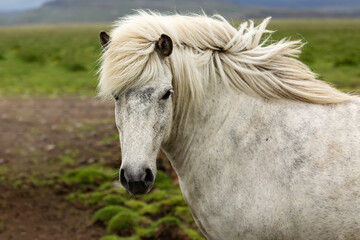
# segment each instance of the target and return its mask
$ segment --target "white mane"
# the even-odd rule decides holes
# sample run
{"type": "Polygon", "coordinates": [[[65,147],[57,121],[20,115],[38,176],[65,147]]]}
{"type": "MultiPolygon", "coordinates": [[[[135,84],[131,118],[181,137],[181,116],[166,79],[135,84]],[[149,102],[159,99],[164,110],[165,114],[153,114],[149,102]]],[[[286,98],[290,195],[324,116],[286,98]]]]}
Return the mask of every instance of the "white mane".
{"type": "Polygon", "coordinates": [[[173,52],[166,60],[172,71],[174,88],[177,99],[182,104],[177,104],[179,109],[191,106],[203,97],[208,84],[217,84],[218,79],[230,89],[236,89],[248,94],[269,99],[277,99],[284,98],[319,104],[339,103],[350,100],[353,96],[341,92],[322,81],[317,80],[315,74],[305,65],[296,59],[302,45],[300,41],[292,41],[282,40],[278,42],[269,41],[270,36],[263,38],[264,33],[270,33],[266,28],[270,18],[265,19],[261,24],[255,27],[253,21],[242,23],[237,30],[228,22],[220,16],[209,17],[202,15],[185,16],[179,15],[164,16],[150,12],[139,11],[138,14],[126,17],[118,21],[110,35],[111,39],[107,49],[103,54],[100,72],[99,92],[101,96],[110,96],[135,85],[143,84],[156,78],[163,69],[161,56],[155,50],[155,44],[161,34],[166,34],[171,37],[174,44],[173,52]]]}

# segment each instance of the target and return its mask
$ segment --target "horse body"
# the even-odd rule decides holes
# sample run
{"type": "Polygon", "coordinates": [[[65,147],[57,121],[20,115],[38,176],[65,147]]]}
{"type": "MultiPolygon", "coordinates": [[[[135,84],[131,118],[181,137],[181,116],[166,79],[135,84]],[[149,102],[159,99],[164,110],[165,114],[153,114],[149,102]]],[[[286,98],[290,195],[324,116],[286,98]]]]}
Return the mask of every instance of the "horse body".
{"type": "Polygon", "coordinates": [[[119,133],[122,152],[122,163],[120,171],[120,181],[131,194],[141,194],[149,192],[156,176],[156,154],[161,147],[165,152],[178,175],[182,192],[200,229],[208,239],[360,239],[360,98],[340,92],[320,80],[303,64],[295,58],[300,51],[299,42],[288,42],[284,40],[276,43],[260,42],[266,26],[268,19],[258,26],[242,24],[238,31],[223,19],[214,19],[203,16],[164,16],[142,12],[119,22],[111,34],[101,33],[101,42],[105,48],[99,85],[101,95],[115,97],[115,118],[119,133]]]}
{"type": "Polygon", "coordinates": [[[242,94],[230,97],[226,91],[210,97],[209,104],[194,112],[193,122],[187,130],[194,136],[186,139],[169,140],[164,149],[179,176],[180,187],[198,225],[208,239],[356,239],[360,237],[360,226],[358,222],[360,211],[359,189],[360,183],[360,101],[343,104],[327,106],[298,102],[261,100],[242,94]]]}

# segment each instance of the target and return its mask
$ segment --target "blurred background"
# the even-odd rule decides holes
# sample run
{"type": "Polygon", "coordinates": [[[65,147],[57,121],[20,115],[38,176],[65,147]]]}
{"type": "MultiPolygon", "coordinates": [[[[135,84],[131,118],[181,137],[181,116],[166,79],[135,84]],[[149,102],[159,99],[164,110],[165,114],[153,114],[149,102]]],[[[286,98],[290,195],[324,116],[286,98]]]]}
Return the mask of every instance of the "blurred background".
{"type": "Polygon", "coordinates": [[[124,15],[133,13],[133,9],[152,9],[160,12],[199,13],[203,11],[210,15],[218,12],[236,25],[247,19],[260,20],[268,16],[274,17],[268,28],[275,31],[272,38],[277,41],[282,38],[299,39],[306,43],[300,58],[316,72],[322,80],[327,81],[344,91],[360,92],[360,2],[356,0],[251,0],[95,0],[0,0],[0,240],[17,239],[100,239],[105,240],[134,239],[204,239],[196,227],[177,185],[177,178],[164,155],[160,153],[158,159],[159,171],[153,191],[149,195],[131,198],[117,182],[121,156],[113,114],[113,102],[102,102],[96,98],[98,59],[102,51],[98,39],[99,30],[111,30],[111,22],[124,15]]]}

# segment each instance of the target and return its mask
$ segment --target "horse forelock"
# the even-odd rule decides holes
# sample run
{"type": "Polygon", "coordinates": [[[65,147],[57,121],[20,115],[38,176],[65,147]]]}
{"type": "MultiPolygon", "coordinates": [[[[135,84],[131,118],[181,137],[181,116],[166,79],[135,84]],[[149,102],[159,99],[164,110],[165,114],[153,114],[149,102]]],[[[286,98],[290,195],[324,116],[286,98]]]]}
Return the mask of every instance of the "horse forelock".
{"type": "Polygon", "coordinates": [[[161,56],[155,51],[157,41],[162,33],[170,36],[174,45],[172,54],[166,59],[172,73],[175,92],[178,102],[176,111],[180,112],[202,100],[209,84],[217,84],[219,78],[231,90],[240,90],[244,93],[269,99],[277,99],[284,98],[319,104],[339,103],[350,100],[354,97],[341,92],[322,81],[317,80],[315,75],[307,66],[296,59],[302,46],[301,41],[289,41],[284,39],[275,43],[269,40],[271,32],[266,29],[270,18],[266,19],[256,27],[252,21],[242,23],[237,30],[230,23],[220,16],[209,17],[202,15],[183,16],[179,15],[162,15],[151,12],[138,11],[138,13],[119,20],[110,34],[111,40],[101,59],[100,78],[98,87],[100,96],[107,97],[125,90],[134,85],[140,85],[155,79],[163,69],[161,56]],[[264,33],[269,33],[268,37],[264,38],[264,33]]]}

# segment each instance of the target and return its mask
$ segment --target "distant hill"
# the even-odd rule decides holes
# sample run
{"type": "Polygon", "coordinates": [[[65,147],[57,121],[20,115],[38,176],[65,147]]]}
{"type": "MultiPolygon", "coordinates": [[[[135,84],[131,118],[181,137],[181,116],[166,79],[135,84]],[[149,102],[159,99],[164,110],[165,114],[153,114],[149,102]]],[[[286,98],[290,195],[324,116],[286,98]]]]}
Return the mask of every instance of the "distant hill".
{"type": "MultiPolygon", "coordinates": [[[[281,8],[282,9],[270,8],[281,4],[281,2],[290,2],[299,4],[301,2],[311,0],[272,0],[268,8],[261,5],[269,2],[264,0],[201,0],[55,0],[46,3],[41,7],[36,9],[18,13],[4,14],[0,14],[0,25],[44,23],[86,22],[105,22],[112,21],[121,16],[131,13],[133,9],[150,9],[162,12],[172,12],[176,11],[181,13],[200,12],[202,8],[207,14],[219,13],[231,19],[258,18],[262,18],[268,16],[287,18],[288,17],[356,17],[360,16],[360,11],[334,11],[330,12],[316,9],[309,9],[305,10],[281,8]],[[260,5],[255,7],[249,4],[260,5]]],[[[349,3],[353,0],[342,0],[349,3]]],[[[335,0],[328,0],[328,2],[335,2],[335,0]]],[[[319,0],[313,0],[313,2],[319,2],[319,0]]]]}
{"type": "Polygon", "coordinates": [[[24,12],[4,15],[0,15],[0,24],[44,23],[71,22],[103,22],[112,21],[121,16],[131,13],[133,9],[148,9],[157,10],[161,12],[176,11],[184,13],[191,12],[201,12],[201,9],[210,14],[218,12],[230,17],[239,18],[246,12],[256,11],[250,7],[246,9],[239,4],[220,0],[100,0],[56,0],[44,4],[41,8],[24,12]]]}

